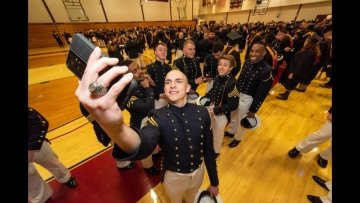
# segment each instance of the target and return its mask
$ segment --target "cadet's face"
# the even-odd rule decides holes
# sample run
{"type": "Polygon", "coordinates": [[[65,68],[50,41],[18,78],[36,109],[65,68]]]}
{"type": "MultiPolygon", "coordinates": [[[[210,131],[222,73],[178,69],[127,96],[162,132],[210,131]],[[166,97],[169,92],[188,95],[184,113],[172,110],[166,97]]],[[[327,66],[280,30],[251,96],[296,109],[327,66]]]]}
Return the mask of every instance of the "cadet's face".
{"type": "Polygon", "coordinates": [[[142,76],[143,75],[137,63],[135,62],[134,62],[130,64],[128,68],[130,69],[128,71],[132,73],[133,74],[133,78],[136,80],[141,80],[143,79],[142,76]]]}
{"type": "Polygon", "coordinates": [[[222,52],[220,51],[216,53],[212,53],[215,59],[219,59],[220,56],[222,52]]]}
{"type": "Polygon", "coordinates": [[[210,32],[208,36],[210,39],[211,39],[215,38],[215,34],[216,33],[210,32]]]}
{"type": "Polygon", "coordinates": [[[183,106],[186,102],[187,97],[187,92],[191,91],[190,90],[190,86],[187,81],[186,76],[180,71],[178,70],[174,70],[169,72],[166,76],[165,81],[164,91],[167,97],[170,101],[171,103],[183,106]]]}
{"type": "Polygon", "coordinates": [[[250,56],[250,60],[252,63],[256,62],[261,59],[265,55],[266,51],[264,46],[260,44],[255,44],[251,47],[250,56]]]}
{"type": "Polygon", "coordinates": [[[225,59],[220,59],[220,61],[218,65],[218,71],[220,76],[222,76],[228,74],[231,70],[232,68],[230,64],[230,61],[225,59]]]}
{"type": "Polygon", "coordinates": [[[194,58],[195,54],[195,46],[193,44],[189,43],[187,45],[186,43],[186,47],[185,45],[183,50],[185,57],[190,58],[194,58]]]}
{"type": "Polygon", "coordinates": [[[276,37],[275,38],[281,41],[282,40],[284,39],[286,34],[280,31],[278,31],[276,37]]]}
{"type": "Polygon", "coordinates": [[[329,31],[325,33],[324,36],[324,40],[327,41],[332,41],[332,31],[329,31]]]}
{"type": "Polygon", "coordinates": [[[167,55],[167,47],[163,46],[164,45],[160,45],[156,47],[155,53],[156,57],[160,59],[161,60],[165,60],[167,55]]]}

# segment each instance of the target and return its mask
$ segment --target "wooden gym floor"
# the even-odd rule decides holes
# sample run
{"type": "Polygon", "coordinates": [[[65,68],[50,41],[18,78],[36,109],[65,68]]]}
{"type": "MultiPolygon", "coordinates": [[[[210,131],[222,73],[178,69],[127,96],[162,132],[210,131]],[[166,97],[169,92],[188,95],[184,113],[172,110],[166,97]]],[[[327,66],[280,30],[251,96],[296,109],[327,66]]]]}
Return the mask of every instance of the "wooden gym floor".
{"type": "MultiPolygon", "coordinates": [[[[289,202],[298,203],[308,203],[306,195],[311,194],[320,196],[328,194],[312,180],[312,176],[316,175],[330,181],[332,177],[332,161],[325,170],[316,164],[317,153],[331,144],[328,142],[306,154],[301,155],[295,159],[288,158],[287,152],[304,137],[321,127],[326,120],[326,113],[331,105],[332,95],[331,89],[322,88],[318,84],[323,83],[323,80],[314,80],[309,86],[305,93],[293,91],[287,101],[278,100],[274,97],[285,89],[280,85],[276,85],[271,91],[258,113],[261,118],[261,127],[254,131],[247,131],[245,137],[237,147],[231,149],[226,145],[232,140],[225,137],[220,156],[217,160],[220,183],[220,192],[223,202],[230,203],[244,202],[257,203],[268,203],[272,202],[281,203],[289,202]]],[[[81,114],[79,110],[79,104],[74,94],[77,84],[77,78],[66,68],[65,63],[67,48],[48,47],[50,48],[29,50],[28,85],[28,104],[43,113],[50,123],[49,131],[47,137],[51,142],[53,150],[57,153],[64,165],[72,169],[86,163],[106,148],[97,141],[91,125],[81,114]]],[[[150,192],[143,197],[139,202],[143,203],[156,202],[167,202],[162,185],[159,184],[151,190],[157,194],[157,198],[152,198],[150,192]]],[[[53,176],[40,166],[36,166],[44,179],[51,180],[53,176]]],[[[154,60],[153,50],[146,50],[144,59],[148,63],[154,60]]],[[[209,180],[206,174],[202,188],[208,187],[209,180]]],[[[205,85],[199,85],[199,93],[204,95],[205,85]]],[[[129,121],[128,113],[125,118],[129,121]]]]}

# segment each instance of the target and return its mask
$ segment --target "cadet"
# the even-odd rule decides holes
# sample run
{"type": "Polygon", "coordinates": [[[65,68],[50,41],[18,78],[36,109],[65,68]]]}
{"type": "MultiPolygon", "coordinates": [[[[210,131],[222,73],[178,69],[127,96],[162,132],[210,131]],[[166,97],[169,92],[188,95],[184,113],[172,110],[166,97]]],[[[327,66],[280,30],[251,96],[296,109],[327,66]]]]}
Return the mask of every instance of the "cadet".
{"type": "MultiPolygon", "coordinates": [[[[117,65],[123,66],[127,66],[130,72],[134,75],[134,79],[138,81],[139,85],[135,91],[134,95],[130,99],[126,106],[126,108],[130,114],[130,126],[133,126],[139,129],[144,125],[147,119],[147,115],[150,110],[154,108],[154,91],[149,84],[153,82],[149,76],[142,74],[138,64],[134,61],[130,60],[124,60],[117,65]]],[[[121,160],[121,150],[115,142],[112,154],[116,161],[119,170],[124,170],[133,168],[136,164],[133,162],[121,160]]],[[[158,169],[154,166],[151,155],[141,160],[144,170],[148,173],[152,175],[159,175],[160,173],[158,169]]],[[[95,132],[97,132],[98,137],[101,135],[108,137],[108,136],[98,124],[93,120],[95,132]]],[[[106,143],[106,147],[111,139],[108,138],[109,141],[106,143]]],[[[84,108],[82,111],[86,111],[84,108]]],[[[89,115],[86,117],[89,118],[89,115]]]]}
{"type": "Polygon", "coordinates": [[[236,147],[241,141],[245,133],[245,128],[241,125],[239,125],[240,121],[246,116],[251,119],[255,119],[255,114],[259,109],[267,96],[273,82],[272,72],[272,68],[264,59],[266,52],[266,46],[264,42],[259,41],[254,43],[251,48],[250,54],[248,59],[246,59],[238,80],[238,88],[240,92],[240,97],[238,111],[238,120],[236,123],[237,125],[234,138],[228,147],[236,147]]]}
{"type": "Polygon", "coordinates": [[[212,134],[210,128],[210,118],[206,108],[202,106],[198,106],[187,102],[186,93],[190,91],[190,86],[185,75],[178,70],[172,70],[166,75],[164,91],[170,103],[166,106],[162,108],[150,111],[147,122],[141,130],[135,128],[131,128],[124,123],[122,112],[116,101],[119,94],[130,81],[133,77],[131,73],[124,74],[129,68],[123,67],[115,67],[113,71],[108,71],[99,77],[98,74],[104,67],[115,65],[118,59],[108,58],[103,58],[99,59],[101,54],[100,48],[97,47],[91,55],[87,64],[87,68],[76,91],[76,95],[80,101],[94,117],[108,134],[123,151],[124,160],[130,159],[135,160],[141,159],[151,154],[158,143],[163,151],[163,182],[166,193],[173,203],[181,203],[183,199],[188,203],[193,203],[196,195],[202,183],[204,175],[204,159],[211,185],[209,188],[211,195],[215,196],[219,193],[215,154],[213,149],[212,134]],[[123,77],[116,83],[103,95],[89,93],[88,86],[95,81],[105,87],[109,84],[109,82],[119,74],[123,74],[123,77]]]}
{"type": "Polygon", "coordinates": [[[52,173],[54,177],[58,182],[65,184],[68,188],[75,188],[77,185],[76,179],[72,177],[68,169],[59,161],[58,157],[55,153],[51,148],[49,142],[46,138],[48,127],[48,121],[38,112],[35,109],[28,107],[28,197],[31,202],[36,203],[44,202],[52,197],[53,191],[49,185],[42,178],[34,166],[33,162],[40,165],[52,173]]]}
{"type": "Polygon", "coordinates": [[[212,53],[207,55],[205,58],[204,69],[204,75],[207,83],[206,92],[205,90],[206,93],[212,88],[215,77],[218,75],[218,67],[219,57],[220,57],[222,53],[224,48],[224,44],[220,41],[215,41],[212,48],[212,53]]]}
{"type": "Polygon", "coordinates": [[[232,70],[232,74],[235,78],[237,75],[240,71],[241,67],[241,63],[239,45],[239,39],[243,37],[238,33],[234,31],[233,31],[225,35],[228,37],[228,41],[226,47],[224,51],[224,54],[228,54],[233,55],[234,59],[235,57],[236,67],[232,70]]]}
{"type": "Polygon", "coordinates": [[[199,58],[195,57],[195,43],[191,40],[186,40],[184,43],[183,51],[184,55],[181,57],[175,60],[174,63],[173,67],[174,69],[178,69],[185,74],[191,86],[191,90],[195,93],[198,86],[198,85],[204,82],[204,78],[201,71],[199,58]]]}
{"type": "Polygon", "coordinates": [[[165,43],[161,42],[155,45],[155,49],[156,61],[153,63],[147,66],[147,72],[151,77],[154,80],[155,86],[153,87],[155,92],[154,97],[155,95],[155,109],[161,108],[162,107],[166,105],[167,103],[166,97],[164,93],[164,83],[166,74],[170,71],[171,71],[171,66],[165,63],[165,61],[167,53],[167,46],[165,43]]]}
{"type": "Polygon", "coordinates": [[[215,78],[213,87],[210,90],[204,97],[210,98],[212,105],[208,108],[211,118],[211,123],[214,140],[214,149],[217,156],[220,154],[222,143],[224,136],[224,130],[227,123],[231,121],[230,113],[238,108],[239,102],[239,92],[236,86],[237,82],[231,72],[236,65],[235,58],[231,55],[225,55],[220,57],[218,68],[219,75],[215,78]]]}

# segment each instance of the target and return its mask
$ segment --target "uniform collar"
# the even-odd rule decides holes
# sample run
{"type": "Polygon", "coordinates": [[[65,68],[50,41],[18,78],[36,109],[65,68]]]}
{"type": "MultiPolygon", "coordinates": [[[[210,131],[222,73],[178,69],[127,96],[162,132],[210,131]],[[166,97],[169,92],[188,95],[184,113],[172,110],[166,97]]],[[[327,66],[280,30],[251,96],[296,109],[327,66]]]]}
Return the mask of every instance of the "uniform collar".
{"type": "Polygon", "coordinates": [[[155,63],[157,65],[164,65],[165,63],[166,62],[161,63],[163,62],[156,60],[155,63]]]}
{"type": "Polygon", "coordinates": [[[171,111],[178,112],[182,112],[188,109],[189,107],[188,101],[183,107],[179,107],[169,103],[168,106],[168,107],[171,111]]]}
{"type": "Polygon", "coordinates": [[[264,62],[264,58],[263,58],[258,61],[254,63],[251,63],[249,59],[249,62],[253,67],[258,67],[263,66],[264,62]]]}
{"type": "Polygon", "coordinates": [[[227,75],[221,76],[219,75],[220,82],[221,81],[226,80],[230,77],[231,73],[230,71],[227,75]]]}

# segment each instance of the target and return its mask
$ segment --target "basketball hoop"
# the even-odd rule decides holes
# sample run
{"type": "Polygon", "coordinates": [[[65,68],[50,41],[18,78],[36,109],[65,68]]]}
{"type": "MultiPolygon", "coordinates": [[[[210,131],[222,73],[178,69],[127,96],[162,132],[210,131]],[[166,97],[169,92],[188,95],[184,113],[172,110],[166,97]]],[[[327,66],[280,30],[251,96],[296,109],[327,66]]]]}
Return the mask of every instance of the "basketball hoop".
{"type": "Polygon", "coordinates": [[[178,9],[179,20],[185,20],[187,19],[186,10],[187,0],[174,0],[176,1],[177,11],[178,9]]]}

